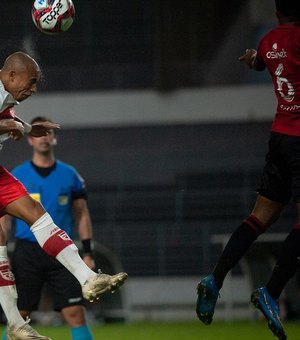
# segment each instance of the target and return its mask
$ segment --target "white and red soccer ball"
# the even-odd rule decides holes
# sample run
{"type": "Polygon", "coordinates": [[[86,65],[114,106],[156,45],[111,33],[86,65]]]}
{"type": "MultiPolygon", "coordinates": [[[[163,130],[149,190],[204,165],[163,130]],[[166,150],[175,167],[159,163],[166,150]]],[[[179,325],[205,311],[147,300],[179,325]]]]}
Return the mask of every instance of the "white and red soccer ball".
{"type": "Polygon", "coordinates": [[[67,31],[73,23],[75,15],[75,8],[72,0],[35,0],[32,7],[32,18],[34,23],[38,29],[44,33],[49,34],[56,34],[67,31]]]}

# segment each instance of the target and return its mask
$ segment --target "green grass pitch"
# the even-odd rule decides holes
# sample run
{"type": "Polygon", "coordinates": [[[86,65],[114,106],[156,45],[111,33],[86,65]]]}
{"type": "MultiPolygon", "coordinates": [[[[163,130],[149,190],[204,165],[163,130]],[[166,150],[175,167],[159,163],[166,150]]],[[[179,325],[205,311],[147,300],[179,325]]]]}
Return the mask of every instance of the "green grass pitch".
{"type": "MultiPolygon", "coordinates": [[[[108,324],[91,327],[93,331],[95,340],[201,340],[266,340],[275,338],[268,328],[266,322],[262,321],[244,322],[214,322],[211,326],[206,326],[197,321],[195,322],[185,322],[151,323],[147,322],[139,323],[117,324],[108,324]]],[[[68,327],[42,327],[36,326],[35,328],[42,334],[50,337],[54,340],[67,340],[71,339],[68,327]]],[[[292,322],[283,323],[290,340],[300,340],[300,323],[292,322]]]]}

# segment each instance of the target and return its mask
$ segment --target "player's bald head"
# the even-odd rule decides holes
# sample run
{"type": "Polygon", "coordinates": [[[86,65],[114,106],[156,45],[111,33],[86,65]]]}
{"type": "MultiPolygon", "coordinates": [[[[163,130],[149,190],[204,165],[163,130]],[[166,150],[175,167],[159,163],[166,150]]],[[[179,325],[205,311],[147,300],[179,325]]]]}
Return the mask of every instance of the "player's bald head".
{"type": "Polygon", "coordinates": [[[31,57],[27,54],[23,52],[15,52],[7,57],[2,68],[3,71],[11,71],[22,72],[30,70],[35,70],[40,73],[40,68],[37,62],[31,57]]]}
{"type": "Polygon", "coordinates": [[[20,101],[24,100],[36,92],[37,88],[36,82],[40,79],[41,75],[40,68],[36,61],[31,57],[27,54],[23,52],[15,52],[7,57],[1,70],[0,71],[0,79],[4,86],[5,90],[13,96],[15,100],[20,101]]]}

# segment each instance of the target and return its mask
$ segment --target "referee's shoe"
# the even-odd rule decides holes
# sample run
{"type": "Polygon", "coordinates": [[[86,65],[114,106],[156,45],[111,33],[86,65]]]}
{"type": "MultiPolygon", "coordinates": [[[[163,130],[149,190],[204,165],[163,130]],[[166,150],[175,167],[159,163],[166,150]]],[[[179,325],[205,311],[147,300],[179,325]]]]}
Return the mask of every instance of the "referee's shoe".
{"type": "Polygon", "coordinates": [[[278,339],[282,340],[286,340],[287,336],[281,323],[279,314],[280,314],[279,306],[277,301],[271,297],[265,287],[262,287],[255,290],[251,295],[251,301],[254,305],[257,308],[261,311],[267,320],[269,328],[278,339]]]}
{"type": "Polygon", "coordinates": [[[216,303],[219,296],[219,290],[216,286],[214,276],[211,274],[200,281],[197,287],[197,291],[198,295],[196,306],[196,312],[198,317],[204,324],[208,325],[212,323],[216,303]]]}

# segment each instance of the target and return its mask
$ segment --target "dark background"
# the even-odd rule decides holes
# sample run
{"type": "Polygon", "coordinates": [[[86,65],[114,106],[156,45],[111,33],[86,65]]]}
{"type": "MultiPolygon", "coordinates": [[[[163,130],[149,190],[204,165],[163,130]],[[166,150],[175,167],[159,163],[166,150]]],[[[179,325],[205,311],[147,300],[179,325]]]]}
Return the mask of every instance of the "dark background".
{"type": "MultiPolygon", "coordinates": [[[[97,126],[93,128],[60,130],[57,157],[75,166],[85,179],[89,190],[89,203],[95,231],[95,239],[111,248],[120,258],[125,269],[131,276],[160,275],[199,275],[210,270],[221,247],[211,244],[211,235],[231,232],[251,210],[263,165],[271,122],[264,122],[199,124],[182,125],[105,128],[97,126]]],[[[76,18],[71,30],[59,36],[48,36],[38,31],[32,23],[30,12],[32,0],[1,0],[0,23],[1,34],[0,41],[2,59],[16,50],[23,50],[34,56],[42,67],[44,79],[39,89],[43,93],[72,92],[130,90],[151,90],[163,92],[181,89],[248,84],[269,81],[266,76],[252,75],[237,59],[244,49],[255,45],[264,28],[251,22],[246,6],[250,2],[239,0],[223,1],[175,0],[75,0],[76,18]]],[[[25,140],[21,142],[7,142],[0,154],[2,164],[10,169],[31,156],[25,140]]],[[[272,231],[288,231],[293,223],[293,212],[290,208],[272,231]]]]}
{"type": "MultiPolygon", "coordinates": [[[[40,89],[44,91],[106,89],[131,89],[152,88],[164,91],[184,87],[194,87],[206,85],[207,71],[211,66],[225,38],[240,14],[240,10],[248,1],[242,0],[217,1],[181,0],[176,1],[168,0],[98,0],[74,0],[76,11],[76,18],[71,30],[59,36],[51,36],[40,33],[32,23],[30,10],[33,0],[1,0],[0,27],[2,33],[0,38],[2,58],[17,50],[25,50],[35,57],[43,68],[46,83],[40,89]]],[[[243,69],[235,65],[231,70],[230,79],[222,79],[222,74],[211,80],[211,84],[240,82],[244,80],[240,75],[243,69]]],[[[255,27],[249,27],[246,19],[239,33],[240,38],[253,38],[255,27]]],[[[238,61],[235,55],[234,64],[238,61]]]]}

